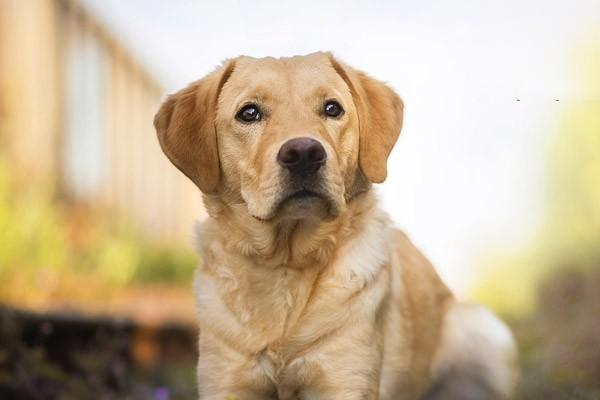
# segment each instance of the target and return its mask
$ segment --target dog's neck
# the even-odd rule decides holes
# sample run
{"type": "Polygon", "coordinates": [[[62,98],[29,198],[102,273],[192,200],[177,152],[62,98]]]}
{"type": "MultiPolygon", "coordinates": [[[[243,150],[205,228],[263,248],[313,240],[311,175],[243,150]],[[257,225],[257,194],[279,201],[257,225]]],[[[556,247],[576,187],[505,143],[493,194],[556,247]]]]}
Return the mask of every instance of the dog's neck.
{"type": "Polygon", "coordinates": [[[335,256],[336,249],[353,235],[377,206],[375,195],[371,190],[355,196],[362,201],[349,201],[344,211],[337,217],[328,221],[306,220],[284,220],[276,222],[268,222],[260,221],[248,214],[245,204],[225,204],[217,198],[204,197],[209,217],[197,230],[199,250],[203,254],[202,247],[216,241],[233,254],[249,259],[258,267],[276,268],[282,266],[296,269],[324,265],[335,256]]]}
{"type": "Polygon", "coordinates": [[[341,295],[350,296],[355,290],[359,290],[377,274],[378,268],[384,264],[387,256],[384,233],[389,223],[386,215],[378,210],[374,193],[366,192],[348,203],[343,213],[333,220],[315,224],[274,224],[262,222],[250,216],[240,208],[207,201],[207,208],[211,217],[198,227],[197,241],[201,264],[196,279],[199,306],[201,310],[201,322],[213,326],[218,326],[224,315],[234,315],[248,339],[245,345],[250,352],[258,352],[266,346],[275,346],[289,336],[306,308],[319,292],[320,282],[326,282],[332,276],[340,275],[348,285],[341,295]]]}

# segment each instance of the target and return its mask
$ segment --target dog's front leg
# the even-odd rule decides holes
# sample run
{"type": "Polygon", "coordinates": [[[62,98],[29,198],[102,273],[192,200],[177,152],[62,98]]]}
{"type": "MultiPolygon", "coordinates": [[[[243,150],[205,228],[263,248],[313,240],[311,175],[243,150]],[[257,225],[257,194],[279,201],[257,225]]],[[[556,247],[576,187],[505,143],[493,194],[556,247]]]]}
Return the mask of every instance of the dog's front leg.
{"type": "Polygon", "coordinates": [[[215,364],[214,371],[207,373],[207,371],[199,369],[198,374],[198,386],[199,400],[277,400],[276,393],[274,387],[270,386],[263,380],[259,378],[250,376],[241,370],[233,371],[229,368],[222,368],[224,365],[215,364]]]}
{"type": "Polygon", "coordinates": [[[295,361],[285,373],[290,387],[298,387],[294,392],[295,396],[280,398],[278,400],[294,400],[298,399],[307,400],[379,400],[379,393],[381,366],[381,351],[380,346],[374,343],[368,345],[336,340],[331,343],[319,348],[295,361]]]}
{"type": "Polygon", "coordinates": [[[197,368],[199,400],[277,400],[275,388],[271,379],[257,363],[255,359],[241,351],[232,348],[208,332],[201,332],[199,343],[199,356],[197,368]]]}

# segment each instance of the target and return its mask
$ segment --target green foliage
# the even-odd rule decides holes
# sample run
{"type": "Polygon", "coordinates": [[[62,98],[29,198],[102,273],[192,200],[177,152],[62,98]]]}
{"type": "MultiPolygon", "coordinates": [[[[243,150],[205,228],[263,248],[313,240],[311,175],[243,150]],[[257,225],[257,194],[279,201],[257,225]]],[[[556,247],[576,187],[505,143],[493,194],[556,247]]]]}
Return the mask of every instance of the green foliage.
{"type": "Polygon", "coordinates": [[[181,251],[168,248],[149,248],[142,253],[133,277],[135,281],[150,282],[179,282],[189,284],[191,280],[191,275],[197,264],[197,259],[196,255],[181,251]]]}
{"type": "Polygon", "coordinates": [[[129,224],[100,212],[83,212],[71,209],[54,200],[48,192],[35,188],[26,189],[12,181],[8,168],[0,157],[0,279],[4,282],[0,286],[0,300],[27,306],[35,306],[53,300],[68,299],[72,301],[96,297],[101,298],[109,292],[140,284],[151,283],[189,284],[198,259],[192,252],[175,247],[159,246],[145,238],[129,224]]]}
{"type": "Polygon", "coordinates": [[[593,101],[583,102],[572,107],[563,120],[556,140],[551,149],[549,172],[550,170],[548,217],[541,240],[545,242],[555,256],[569,254],[569,258],[577,258],[595,256],[599,250],[600,245],[600,99],[593,101]]]}
{"type": "Polygon", "coordinates": [[[8,169],[0,158],[0,276],[5,279],[13,268],[24,268],[28,265],[51,266],[56,269],[66,264],[68,253],[64,245],[66,241],[65,231],[60,226],[58,213],[56,208],[51,206],[50,202],[41,195],[37,197],[29,193],[16,194],[10,184],[8,169]]]}

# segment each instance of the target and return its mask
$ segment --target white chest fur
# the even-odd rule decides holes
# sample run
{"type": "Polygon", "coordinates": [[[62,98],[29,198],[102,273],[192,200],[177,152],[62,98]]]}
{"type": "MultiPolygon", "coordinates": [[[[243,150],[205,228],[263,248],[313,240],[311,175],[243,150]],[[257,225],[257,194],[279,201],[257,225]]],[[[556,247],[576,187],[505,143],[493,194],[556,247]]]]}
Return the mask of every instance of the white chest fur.
{"type": "Polygon", "coordinates": [[[324,268],[292,269],[283,265],[277,268],[268,268],[251,263],[246,257],[228,253],[221,244],[206,242],[202,245],[201,258],[205,264],[198,271],[195,284],[201,331],[208,332],[234,353],[239,353],[230,362],[239,362],[249,366],[249,379],[263,380],[286,386],[280,376],[293,376],[305,382],[317,371],[322,358],[322,339],[357,318],[373,318],[385,295],[389,279],[382,278],[389,268],[392,232],[386,215],[378,211],[360,232],[341,246],[329,265],[324,268]]]}

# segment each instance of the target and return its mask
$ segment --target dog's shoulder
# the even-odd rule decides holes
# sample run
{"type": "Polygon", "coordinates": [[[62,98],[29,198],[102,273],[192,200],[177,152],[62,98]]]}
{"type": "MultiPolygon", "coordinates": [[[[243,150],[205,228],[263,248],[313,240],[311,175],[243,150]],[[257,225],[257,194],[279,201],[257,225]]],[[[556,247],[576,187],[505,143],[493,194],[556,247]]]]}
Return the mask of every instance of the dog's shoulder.
{"type": "Polygon", "coordinates": [[[431,306],[436,306],[451,301],[453,297],[452,293],[444,283],[431,263],[413,243],[403,231],[396,229],[394,231],[395,251],[403,282],[403,286],[413,300],[420,305],[425,305],[422,303],[430,303],[431,306]]]}
{"type": "Polygon", "coordinates": [[[395,235],[396,254],[401,282],[401,306],[403,310],[402,314],[410,321],[411,333],[413,340],[413,350],[415,355],[413,368],[424,372],[428,369],[434,349],[439,339],[445,314],[450,307],[455,301],[452,293],[439,276],[431,262],[423,255],[403,232],[396,230],[395,235]]]}

